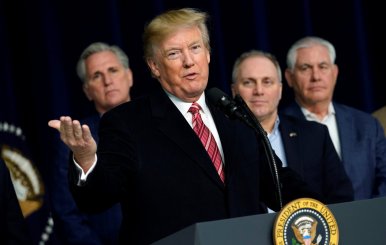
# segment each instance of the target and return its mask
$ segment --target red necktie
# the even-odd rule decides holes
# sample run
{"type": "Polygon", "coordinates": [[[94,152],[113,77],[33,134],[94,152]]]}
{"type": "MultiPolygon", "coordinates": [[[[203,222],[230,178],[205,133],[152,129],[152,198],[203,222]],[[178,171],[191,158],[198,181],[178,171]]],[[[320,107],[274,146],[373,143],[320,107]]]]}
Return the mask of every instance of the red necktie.
{"type": "Polygon", "coordinates": [[[192,119],[193,129],[200,139],[202,143],[209,155],[222,181],[224,182],[225,176],[223,169],[222,158],[215,140],[209,129],[203,122],[201,116],[199,112],[202,109],[198,103],[194,102],[188,111],[192,114],[192,119]]]}

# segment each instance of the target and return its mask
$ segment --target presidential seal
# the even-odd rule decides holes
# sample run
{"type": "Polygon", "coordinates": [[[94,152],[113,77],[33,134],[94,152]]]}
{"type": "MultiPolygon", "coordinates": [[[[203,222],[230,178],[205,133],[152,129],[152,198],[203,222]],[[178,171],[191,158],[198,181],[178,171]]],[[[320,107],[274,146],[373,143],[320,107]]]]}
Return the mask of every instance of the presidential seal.
{"type": "MultiPolygon", "coordinates": [[[[29,156],[29,152],[22,129],[14,124],[4,121],[0,121],[0,156],[4,161],[10,172],[10,174],[19,203],[24,217],[28,218],[34,214],[38,215],[31,219],[33,220],[42,215],[42,213],[38,214],[42,207],[44,202],[45,189],[42,177],[38,169],[29,156]]],[[[48,242],[53,231],[54,224],[53,219],[49,213],[45,226],[46,227],[42,227],[39,244],[45,244],[48,242]]],[[[38,232],[36,228],[30,229],[33,233],[38,232]]],[[[31,226],[36,226],[39,224],[31,222],[31,226]]]]}
{"type": "Polygon", "coordinates": [[[27,217],[38,210],[43,205],[45,189],[40,173],[35,165],[26,154],[26,149],[24,149],[24,143],[25,137],[22,132],[21,128],[7,122],[0,122],[0,131],[1,135],[0,150],[0,156],[4,161],[10,172],[11,177],[19,203],[24,217],[27,217]]]}
{"type": "Polygon", "coordinates": [[[293,201],[284,206],[281,211],[277,214],[273,231],[273,240],[275,245],[338,245],[339,237],[338,225],[332,213],[328,207],[322,203],[312,198],[301,198],[293,201]]]}

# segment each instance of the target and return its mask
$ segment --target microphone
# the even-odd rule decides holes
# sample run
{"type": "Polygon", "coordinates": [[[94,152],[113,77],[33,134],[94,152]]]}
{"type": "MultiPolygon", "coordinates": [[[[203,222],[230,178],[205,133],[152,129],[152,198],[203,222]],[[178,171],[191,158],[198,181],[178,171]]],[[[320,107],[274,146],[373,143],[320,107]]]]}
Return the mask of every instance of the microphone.
{"type": "Polygon", "coordinates": [[[261,140],[266,158],[268,162],[270,172],[274,183],[276,188],[276,196],[280,209],[283,207],[280,179],[279,176],[278,169],[272,148],[266,133],[259,122],[254,115],[240,95],[235,95],[235,102],[227,96],[224,92],[219,89],[214,87],[207,91],[207,97],[209,101],[221,110],[228,118],[233,119],[239,119],[253,129],[260,140],[261,140]]]}
{"type": "Polygon", "coordinates": [[[223,111],[223,112],[228,118],[233,119],[241,119],[243,122],[245,119],[245,115],[243,115],[241,108],[222,91],[216,87],[209,89],[207,92],[207,97],[209,101],[221,110],[223,111]]]}
{"type": "MultiPolygon", "coordinates": [[[[252,113],[244,102],[239,95],[236,95],[235,100],[231,100],[226,93],[215,87],[207,90],[207,95],[208,101],[215,105],[218,108],[229,118],[233,120],[238,119],[256,131],[257,127],[256,128],[256,123],[261,127],[259,123],[256,120],[252,113]]],[[[256,132],[262,132],[259,128],[256,132]]]]}

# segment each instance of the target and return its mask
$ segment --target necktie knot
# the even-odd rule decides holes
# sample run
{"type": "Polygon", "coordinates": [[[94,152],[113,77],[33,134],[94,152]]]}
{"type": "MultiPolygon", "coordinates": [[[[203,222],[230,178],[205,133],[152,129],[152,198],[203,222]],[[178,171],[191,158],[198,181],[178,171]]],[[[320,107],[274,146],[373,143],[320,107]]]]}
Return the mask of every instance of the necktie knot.
{"type": "Polygon", "coordinates": [[[201,106],[197,103],[195,102],[194,101],[188,111],[189,112],[193,114],[194,115],[198,113],[201,109],[201,106]]]}

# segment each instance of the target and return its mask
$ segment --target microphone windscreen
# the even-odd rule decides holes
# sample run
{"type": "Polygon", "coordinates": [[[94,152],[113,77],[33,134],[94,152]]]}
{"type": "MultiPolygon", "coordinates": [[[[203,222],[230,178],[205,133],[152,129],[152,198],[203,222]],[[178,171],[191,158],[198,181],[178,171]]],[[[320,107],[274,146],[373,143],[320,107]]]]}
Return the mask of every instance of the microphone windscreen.
{"type": "Polygon", "coordinates": [[[213,104],[218,106],[220,102],[221,105],[222,104],[221,100],[227,99],[229,100],[228,96],[222,91],[219,89],[215,87],[210,89],[207,92],[207,97],[209,101],[213,104]]]}

